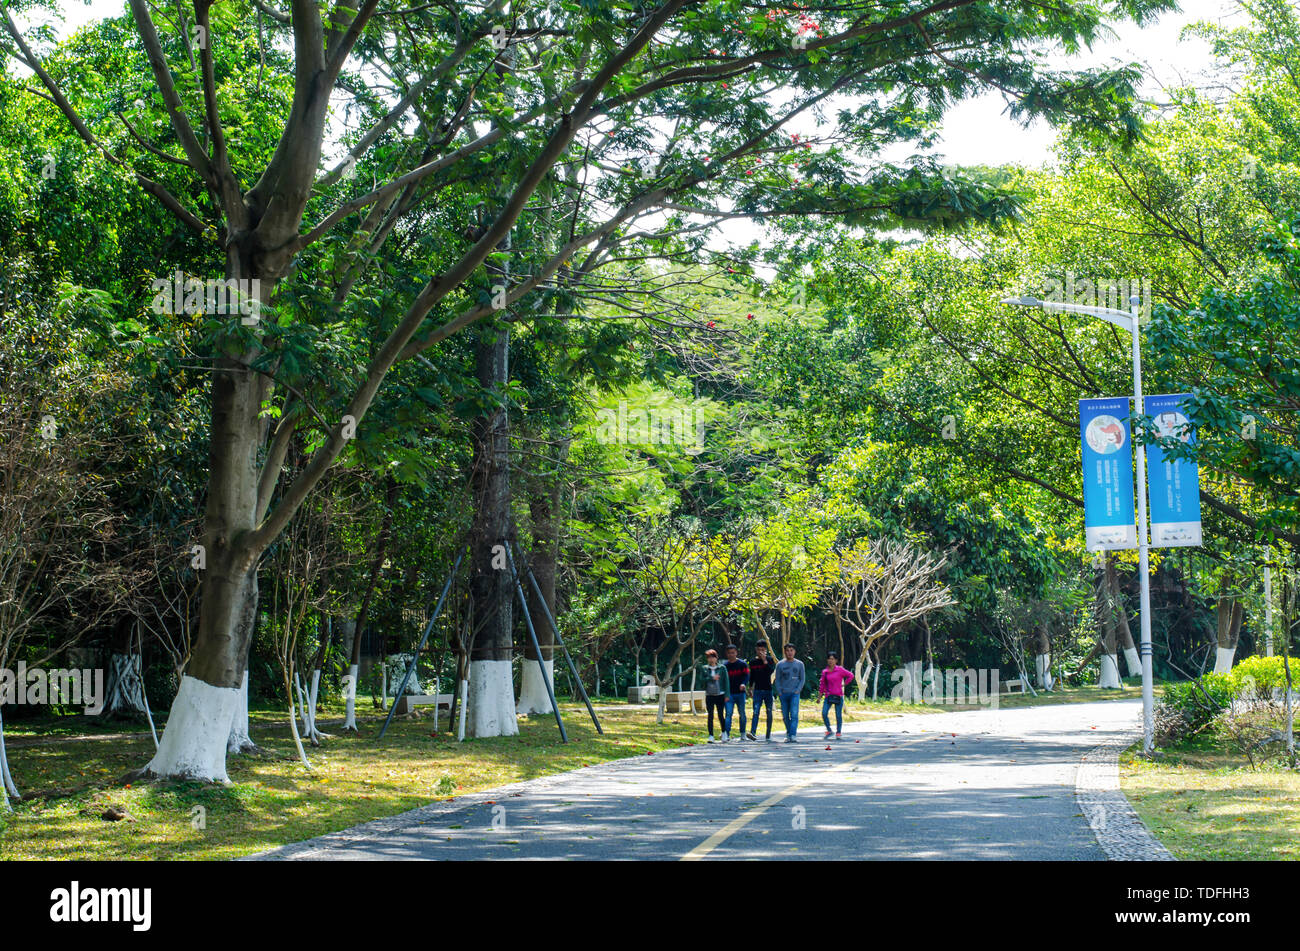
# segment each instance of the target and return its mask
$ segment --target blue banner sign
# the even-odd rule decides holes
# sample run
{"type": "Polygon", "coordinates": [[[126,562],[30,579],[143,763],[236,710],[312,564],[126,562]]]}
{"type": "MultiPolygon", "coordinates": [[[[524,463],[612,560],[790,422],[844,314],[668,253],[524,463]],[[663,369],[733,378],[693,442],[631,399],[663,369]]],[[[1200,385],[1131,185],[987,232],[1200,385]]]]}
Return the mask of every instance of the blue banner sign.
{"type": "MultiPolygon", "coordinates": [[[[1159,444],[1147,445],[1147,460],[1152,547],[1176,547],[1199,546],[1203,543],[1200,510],[1198,465],[1192,460],[1168,459],[1159,444]]],[[[1152,418],[1157,435],[1163,439],[1174,438],[1195,445],[1195,432],[1185,413],[1185,407],[1189,394],[1147,396],[1144,407],[1145,414],[1152,418]]]]}
{"type": "Polygon", "coordinates": [[[1130,426],[1129,398],[1102,398],[1079,400],[1086,543],[1089,551],[1128,549],[1137,548],[1134,496],[1133,462],[1130,426]]]}

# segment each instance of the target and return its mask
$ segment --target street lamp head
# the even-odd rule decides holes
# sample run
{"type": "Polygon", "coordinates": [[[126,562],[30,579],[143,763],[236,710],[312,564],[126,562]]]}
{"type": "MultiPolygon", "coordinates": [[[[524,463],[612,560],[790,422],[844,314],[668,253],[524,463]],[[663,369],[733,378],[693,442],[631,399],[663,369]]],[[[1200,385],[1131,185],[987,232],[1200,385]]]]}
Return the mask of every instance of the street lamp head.
{"type": "Polygon", "coordinates": [[[1016,297],[1009,297],[1002,299],[1001,303],[1013,306],[1036,307],[1040,306],[1041,302],[1036,298],[1031,295],[1023,295],[1016,297]]]}

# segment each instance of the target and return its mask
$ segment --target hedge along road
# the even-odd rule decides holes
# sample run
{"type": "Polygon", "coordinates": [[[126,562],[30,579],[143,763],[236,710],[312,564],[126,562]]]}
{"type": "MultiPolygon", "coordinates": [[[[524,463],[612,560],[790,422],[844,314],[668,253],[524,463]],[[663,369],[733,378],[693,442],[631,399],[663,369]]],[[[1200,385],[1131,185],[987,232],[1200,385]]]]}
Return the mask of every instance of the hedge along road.
{"type": "Polygon", "coordinates": [[[253,856],[257,859],[432,859],[471,860],[521,858],[630,859],[1019,859],[1102,860],[1106,857],[1075,800],[1073,783],[1081,755],[1109,739],[1132,734],[1141,714],[1138,701],[1108,702],[909,716],[846,726],[843,740],[822,740],[820,730],[803,732],[797,745],[780,742],[778,722],[772,743],[744,741],[698,746],[595,766],[444,802],[253,856]]]}

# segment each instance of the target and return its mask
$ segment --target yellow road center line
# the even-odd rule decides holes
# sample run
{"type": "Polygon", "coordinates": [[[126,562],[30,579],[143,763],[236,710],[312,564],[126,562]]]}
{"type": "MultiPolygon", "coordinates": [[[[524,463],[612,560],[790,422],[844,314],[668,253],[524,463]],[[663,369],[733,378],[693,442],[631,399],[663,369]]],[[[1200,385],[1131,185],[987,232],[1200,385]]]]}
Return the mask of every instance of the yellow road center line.
{"type": "Polygon", "coordinates": [[[842,773],[851,767],[874,757],[932,739],[935,736],[923,736],[897,745],[860,756],[824,772],[806,778],[773,795],[730,822],[683,856],[681,861],[693,861],[703,858],[769,808],[810,785],[820,782],[842,773]]]}

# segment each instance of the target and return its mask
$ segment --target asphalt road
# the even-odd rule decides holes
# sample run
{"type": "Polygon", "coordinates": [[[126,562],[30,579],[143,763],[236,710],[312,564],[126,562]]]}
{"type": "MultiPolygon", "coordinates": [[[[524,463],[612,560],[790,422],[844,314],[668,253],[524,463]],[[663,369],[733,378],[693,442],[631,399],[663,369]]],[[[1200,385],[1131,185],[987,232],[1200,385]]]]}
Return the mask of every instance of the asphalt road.
{"type": "Polygon", "coordinates": [[[426,807],[263,854],[265,859],[440,859],[471,860],[547,858],[622,860],[725,859],[846,859],[1101,860],[1106,858],[1074,799],[1074,779],[1080,756],[1108,737],[1131,731],[1141,716],[1137,700],[1007,710],[909,716],[847,726],[843,740],[821,740],[821,731],[803,733],[798,744],[741,741],[699,746],[597,766],[426,807]]]}

